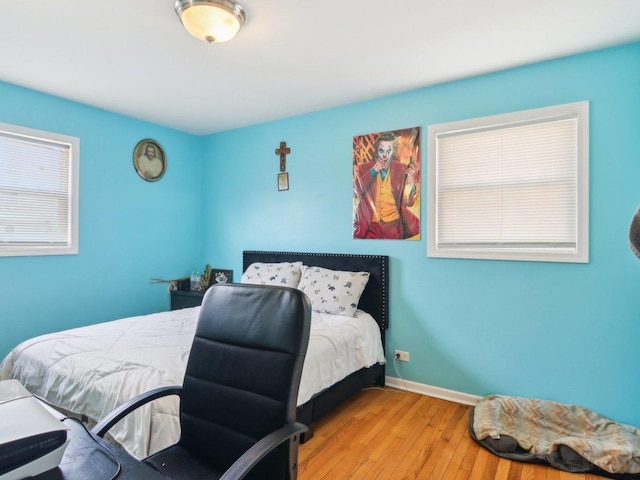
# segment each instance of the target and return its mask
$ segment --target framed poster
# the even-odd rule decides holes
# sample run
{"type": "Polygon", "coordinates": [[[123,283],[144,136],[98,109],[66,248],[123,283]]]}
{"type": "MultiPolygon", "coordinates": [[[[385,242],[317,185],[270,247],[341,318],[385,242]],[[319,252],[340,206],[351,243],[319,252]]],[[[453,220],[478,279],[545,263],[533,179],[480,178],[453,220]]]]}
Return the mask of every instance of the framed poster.
{"type": "Polygon", "coordinates": [[[163,149],[159,143],[151,139],[144,139],[136,144],[133,153],[133,161],[134,167],[140,177],[147,181],[152,182],[159,180],[164,174],[166,170],[166,157],[163,149]]]}
{"type": "Polygon", "coordinates": [[[406,129],[368,134],[353,137],[353,239],[401,239],[420,240],[420,126],[406,129]]]}

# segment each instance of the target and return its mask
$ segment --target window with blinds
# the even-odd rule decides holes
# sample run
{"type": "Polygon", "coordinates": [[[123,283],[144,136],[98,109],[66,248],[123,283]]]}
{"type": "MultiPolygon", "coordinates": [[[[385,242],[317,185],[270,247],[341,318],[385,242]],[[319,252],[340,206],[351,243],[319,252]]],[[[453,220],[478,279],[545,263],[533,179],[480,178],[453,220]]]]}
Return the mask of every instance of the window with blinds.
{"type": "Polygon", "coordinates": [[[74,254],[78,252],[78,174],[79,142],[78,138],[0,123],[0,256],[21,256],[74,254]]]}
{"type": "Polygon", "coordinates": [[[430,152],[428,166],[429,177],[427,251],[428,257],[467,258],[588,263],[588,102],[575,103],[431,126],[428,130],[430,152]]]}

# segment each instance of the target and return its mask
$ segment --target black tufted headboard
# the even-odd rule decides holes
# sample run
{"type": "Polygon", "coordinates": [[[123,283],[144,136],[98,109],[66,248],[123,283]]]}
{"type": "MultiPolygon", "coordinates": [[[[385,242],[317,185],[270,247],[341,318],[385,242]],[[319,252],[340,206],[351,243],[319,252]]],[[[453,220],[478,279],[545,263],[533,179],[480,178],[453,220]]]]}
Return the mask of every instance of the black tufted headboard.
{"type": "Polygon", "coordinates": [[[243,272],[251,264],[256,262],[269,263],[302,261],[304,265],[321,267],[335,270],[354,271],[366,271],[371,273],[365,289],[361,297],[358,308],[372,315],[379,325],[384,337],[384,331],[389,325],[389,297],[388,256],[359,254],[308,253],[294,252],[252,251],[243,251],[243,272]]]}

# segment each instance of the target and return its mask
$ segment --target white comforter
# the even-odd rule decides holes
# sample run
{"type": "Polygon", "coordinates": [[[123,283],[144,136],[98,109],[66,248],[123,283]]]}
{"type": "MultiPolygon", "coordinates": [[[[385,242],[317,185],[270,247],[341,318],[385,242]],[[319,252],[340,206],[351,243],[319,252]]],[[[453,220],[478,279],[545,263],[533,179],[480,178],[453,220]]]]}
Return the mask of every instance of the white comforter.
{"type": "MultiPolygon", "coordinates": [[[[67,411],[83,415],[96,422],[121,404],[139,394],[161,386],[181,385],[200,307],[128,318],[40,336],[23,342],[10,352],[0,366],[0,380],[14,378],[20,381],[30,392],[67,411]]],[[[354,318],[313,312],[310,340],[298,396],[298,405],[302,405],[314,395],[355,371],[385,361],[378,326],[370,315],[359,310],[354,318]]],[[[171,395],[138,409],[111,429],[110,433],[133,457],[142,458],[175,442],[179,438],[178,399],[171,395]]]]}

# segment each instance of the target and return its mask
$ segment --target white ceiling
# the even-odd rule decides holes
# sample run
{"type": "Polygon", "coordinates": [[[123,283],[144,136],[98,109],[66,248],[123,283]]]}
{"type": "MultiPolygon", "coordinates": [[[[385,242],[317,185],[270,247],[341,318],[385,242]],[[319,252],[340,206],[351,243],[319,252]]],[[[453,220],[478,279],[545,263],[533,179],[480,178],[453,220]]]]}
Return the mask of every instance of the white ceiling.
{"type": "Polygon", "coordinates": [[[184,29],[174,11],[174,0],[4,0],[0,6],[0,80],[195,134],[208,134],[315,111],[502,69],[640,40],[640,0],[249,0],[240,0],[248,19],[236,38],[225,44],[209,45],[192,38],[184,29]]]}

